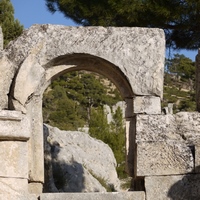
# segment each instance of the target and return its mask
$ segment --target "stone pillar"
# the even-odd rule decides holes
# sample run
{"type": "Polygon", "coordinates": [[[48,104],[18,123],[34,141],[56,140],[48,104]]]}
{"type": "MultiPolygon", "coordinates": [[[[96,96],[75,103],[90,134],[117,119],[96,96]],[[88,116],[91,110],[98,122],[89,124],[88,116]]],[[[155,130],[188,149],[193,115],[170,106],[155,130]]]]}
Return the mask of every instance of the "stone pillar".
{"type": "Polygon", "coordinates": [[[200,112],[200,50],[199,48],[198,53],[196,57],[196,80],[195,84],[196,90],[196,103],[197,111],[200,112]]]}
{"type": "Polygon", "coordinates": [[[32,101],[27,104],[27,114],[29,118],[30,120],[31,118],[31,129],[30,134],[31,132],[31,137],[29,141],[28,142],[28,153],[29,159],[28,157],[29,167],[29,190],[31,193],[35,193],[37,194],[41,193],[43,187],[44,179],[44,159],[43,138],[43,128],[42,107],[42,98],[39,96],[34,96],[33,98],[32,96],[32,101]]]}
{"type": "Polygon", "coordinates": [[[28,194],[28,146],[27,142],[30,137],[29,134],[30,133],[27,128],[28,126],[26,116],[19,111],[15,111],[1,110],[0,113],[0,159],[0,194],[6,194],[15,195],[28,194]]]}
{"type": "Polygon", "coordinates": [[[137,116],[139,115],[148,116],[149,114],[154,115],[162,114],[161,113],[161,104],[160,97],[152,96],[136,96],[133,98],[129,98],[125,99],[127,107],[126,108],[125,116],[126,120],[126,170],[131,177],[133,177],[132,181],[131,190],[138,190],[136,191],[144,190],[144,181],[143,176],[139,177],[137,177],[137,165],[138,167],[137,160],[137,144],[136,140],[137,124],[137,116]]]}

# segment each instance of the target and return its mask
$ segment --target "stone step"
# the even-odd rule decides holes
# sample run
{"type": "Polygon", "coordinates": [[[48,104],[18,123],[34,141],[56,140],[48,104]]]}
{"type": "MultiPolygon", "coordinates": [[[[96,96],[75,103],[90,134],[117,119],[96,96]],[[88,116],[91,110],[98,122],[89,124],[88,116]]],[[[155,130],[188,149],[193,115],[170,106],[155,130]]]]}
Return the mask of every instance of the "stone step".
{"type": "Polygon", "coordinates": [[[44,193],[40,195],[40,200],[145,200],[145,192],[141,191],[136,191],[134,192],[118,192],[100,193],[44,193]]]}

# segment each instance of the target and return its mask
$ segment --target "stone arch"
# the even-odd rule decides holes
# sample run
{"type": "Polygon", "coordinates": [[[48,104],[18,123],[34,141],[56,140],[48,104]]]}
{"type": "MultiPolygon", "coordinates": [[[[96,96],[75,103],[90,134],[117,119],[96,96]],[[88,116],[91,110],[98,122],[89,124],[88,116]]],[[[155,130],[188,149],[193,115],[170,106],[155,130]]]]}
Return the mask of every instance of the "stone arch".
{"type": "MultiPolygon", "coordinates": [[[[69,61],[71,56],[71,61],[73,60],[73,56],[77,54],[85,56],[85,60],[90,58],[92,61],[92,56],[99,57],[98,63],[106,61],[117,67],[127,79],[132,91],[136,95],[149,95],[162,96],[164,48],[160,52],[160,46],[164,45],[163,40],[159,39],[164,36],[162,31],[159,29],[154,29],[154,31],[150,31],[150,29],[142,28],[115,28],[111,27],[107,28],[99,27],[71,27],[47,25],[36,25],[24,32],[24,33],[12,46],[12,48],[8,48],[8,54],[7,56],[14,66],[17,74],[15,74],[16,78],[13,93],[13,99],[17,100],[14,107],[18,110],[22,110],[19,107],[24,105],[27,100],[37,89],[41,84],[41,80],[47,75],[46,72],[49,66],[53,65],[60,60],[59,62],[63,62],[67,56],[69,61]],[[22,86],[24,88],[23,95],[21,91],[22,86]],[[19,103],[22,105],[17,105],[19,103]]],[[[111,70],[111,74],[115,72],[115,70],[111,70]]],[[[103,70],[100,72],[105,73],[103,70]]]]}
{"type": "MultiPolygon", "coordinates": [[[[127,78],[121,71],[118,67],[107,61],[101,58],[93,56],[86,54],[71,54],[54,58],[44,66],[45,72],[42,71],[39,81],[38,80],[38,76],[30,78],[30,80],[27,79],[28,75],[27,72],[30,73],[30,71],[23,71],[23,68],[20,69],[16,78],[21,77],[26,77],[26,83],[23,78],[22,79],[22,83],[20,80],[15,82],[13,86],[13,96],[15,96],[15,92],[19,90],[24,85],[24,92],[20,102],[24,103],[23,107],[19,102],[13,99],[13,104],[14,109],[21,109],[21,111],[28,114],[31,121],[30,122],[30,130],[31,132],[29,150],[29,173],[29,177],[32,182],[42,182],[43,180],[44,169],[43,164],[43,143],[42,106],[42,99],[44,90],[46,89],[53,79],[67,72],[81,70],[85,70],[95,72],[99,74],[103,75],[111,80],[116,86],[119,90],[121,95],[125,101],[127,100],[133,99],[134,94],[128,81],[127,78]],[[35,87],[35,90],[30,93],[29,87],[32,82],[39,83],[39,86],[35,87]],[[27,75],[23,75],[24,72],[27,75]]],[[[131,113],[133,108],[131,104],[127,102],[126,113],[131,113]]],[[[129,137],[129,134],[126,136],[129,137]]],[[[129,138],[126,139],[129,141],[129,138]]]]}
{"type": "Polygon", "coordinates": [[[114,83],[119,90],[123,98],[124,99],[133,97],[134,95],[129,82],[126,77],[122,72],[119,67],[113,64],[106,60],[96,56],[81,53],[81,54],[75,53],[77,54],[73,54],[61,56],[54,59],[45,65],[46,68],[47,66],[47,75],[48,73],[47,80],[48,83],[50,79],[52,80],[61,74],[65,72],[83,70],[85,70],[97,73],[102,75],[106,77],[114,83]],[[57,73],[54,68],[58,68],[59,65],[60,66],[60,70],[59,68],[57,73]]]}
{"type": "Polygon", "coordinates": [[[89,27],[70,27],[50,25],[34,25],[23,33],[17,40],[11,43],[2,53],[0,64],[3,63],[0,69],[0,73],[7,78],[2,85],[0,81],[0,91],[2,91],[0,98],[0,108],[18,111],[22,112],[23,123],[21,125],[22,134],[14,138],[26,141],[28,145],[27,157],[29,165],[27,170],[28,178],[30,183],[43,183],[44,179],[42,121],[42,96],[44,91],[49,84],[51,80],[62,73],[74,70],[89,70],[106,76],[116,85],[127,104],[126,114],[127,124],[127,139],[128,171],[133,177],[135,165],[134,161],[135,157],[135,135],[136,113],[147,113],[151,111],[143,107],[144,104],[151,107],[152,102],[151,99],[155,97],[160,101],[163,91],[163,76],[164,70],[163,66],[164,60],[164,34],[162,30],[158,29],[137,28],[89,27]]]}

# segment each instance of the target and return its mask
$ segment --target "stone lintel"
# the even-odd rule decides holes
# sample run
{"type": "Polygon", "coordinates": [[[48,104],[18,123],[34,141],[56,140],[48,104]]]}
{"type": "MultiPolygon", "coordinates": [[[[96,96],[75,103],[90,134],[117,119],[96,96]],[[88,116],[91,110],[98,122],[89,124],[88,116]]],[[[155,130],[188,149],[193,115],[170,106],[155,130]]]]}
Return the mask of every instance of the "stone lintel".
{"type": "Polygon", "coordinates": [[[144,176],[171,175],[189,173],[193,171],[194,167],[194,160],[191,149],[185,144],[178,143],[172,142],[142,142],[137,144],[137,176],[144,176]]]}

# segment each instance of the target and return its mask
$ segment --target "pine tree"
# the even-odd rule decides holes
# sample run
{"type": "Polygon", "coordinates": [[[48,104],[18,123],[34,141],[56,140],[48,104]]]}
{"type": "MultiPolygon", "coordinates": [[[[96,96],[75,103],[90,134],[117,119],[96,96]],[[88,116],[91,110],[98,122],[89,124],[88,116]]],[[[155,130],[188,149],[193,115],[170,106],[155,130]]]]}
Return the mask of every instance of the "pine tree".
{"type": "Polygon", "coordinates": [[[111,147],[115,156],[117,163],[117,168],[116,168],[118,175],[120,178],[124,178],[128,176],[127,175],[125,171],[125,128],[124,123],[122,110],[119,106],[113,114],[113,120],[110,125],[111,127],[111,135],[113,135],[112,141],[110,141],[112,145],[111,147]]]}
{"type": "Polygon", "coordinates": [[[11,41],[18,37],[22,32],[23,31],[23,27],[18,20],[14,19],[14,9],[10,0],[0,0],[0,26],[1,26],[4,38],[4,47],[11,41]]]}
{"type": "Polygon", "coordinates": [[[122,110],[118,107],[116,111],[113,114],[113,121],[109,125],[107,119],[106,114],[104,111],[103,107],[99,107],[96,109],[92,108],[91,119],[89,125],[89,132],[91,136],[100,140],[109,145],[113,152],[117,162],[117,168],[116,168],[119,178],[124,178],[128,176],[125,172],[125,127],[124,129],[122,110]]]}
{"type": "Polygon", "coordinates": [[[176,74],[176,75],[181,77],[182,80],[186,79],[186,80],[190,79],[194,80],[195,74],[195,64],[191,59],[186,57],[182,54],[175,54],[173,58],[171,59],[167,59],[166,66],[167,64],[167,69],[168,73],[172,73],[176,74]]]}
{"type": "Polygon", "coordinates": [[[110,138],[108,137],[112,136],[110,134],[110,129],[109,125],[107,121],[107,118],[105,114],[104,110],[102,106],[101,106],[96,109],[93,108],[91,112],[91,118],[89,124],[89,131],[91,136],[98,139],[103,141],[104,142],[108,144],[110,143],[110,138]]]}

